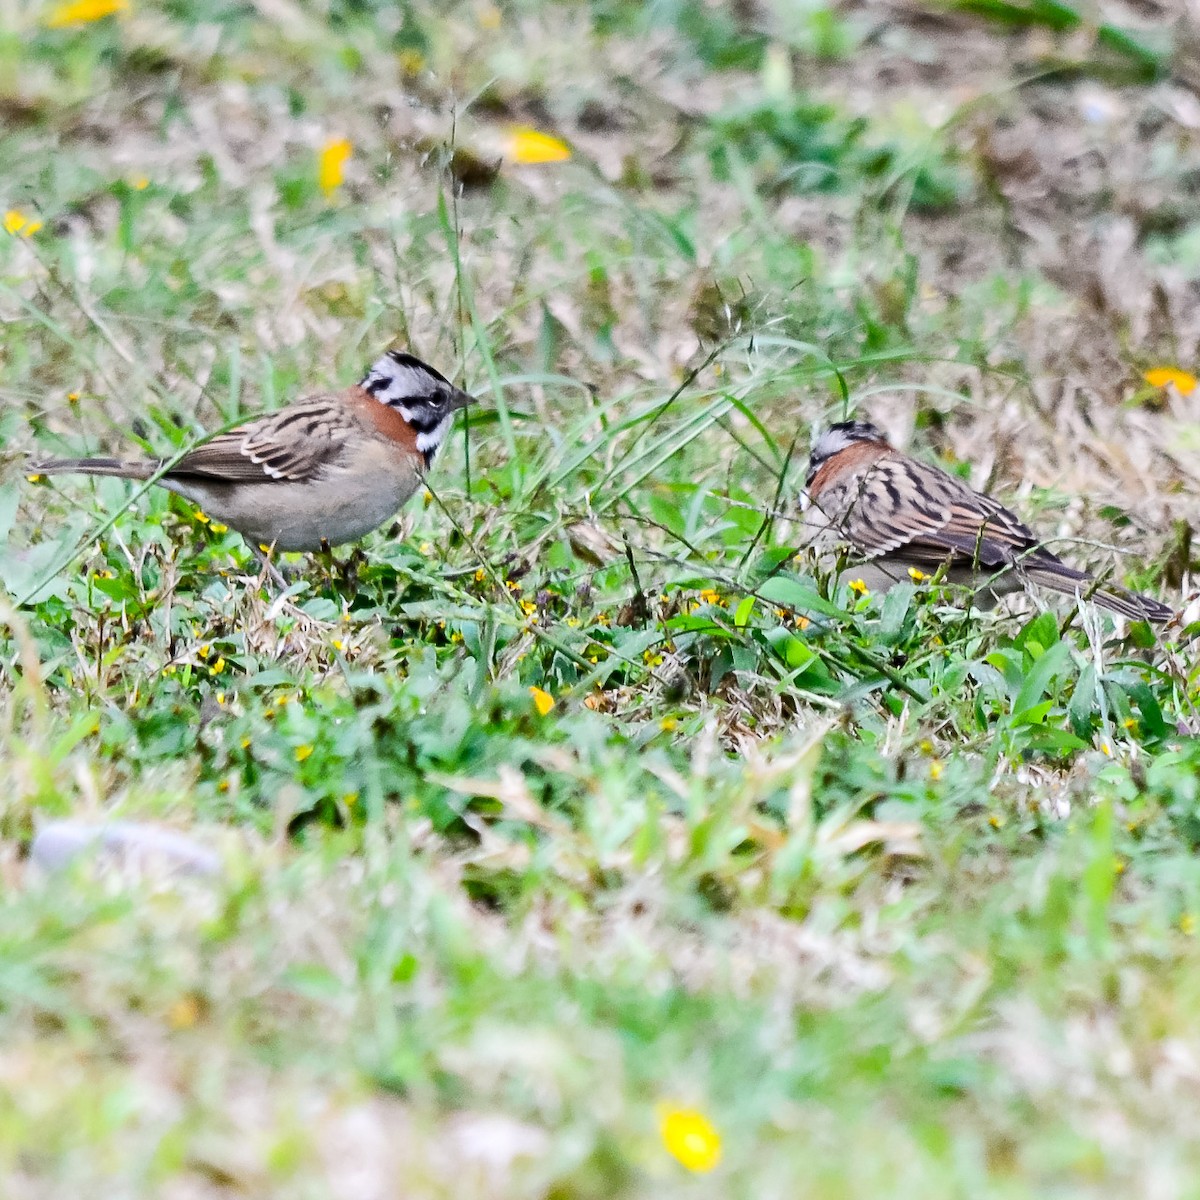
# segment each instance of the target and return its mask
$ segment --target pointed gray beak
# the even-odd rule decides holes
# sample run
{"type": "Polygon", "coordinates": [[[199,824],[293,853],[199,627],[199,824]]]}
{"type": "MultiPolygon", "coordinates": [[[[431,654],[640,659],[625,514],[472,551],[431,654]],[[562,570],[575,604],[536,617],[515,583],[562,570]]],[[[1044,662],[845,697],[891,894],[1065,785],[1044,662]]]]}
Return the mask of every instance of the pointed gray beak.
{"type": "Polygon", "coordinates": [[[477,402],[475,397],[459,389],[455,388],[450,400],[450,410],[457,411],[477,402]]]}

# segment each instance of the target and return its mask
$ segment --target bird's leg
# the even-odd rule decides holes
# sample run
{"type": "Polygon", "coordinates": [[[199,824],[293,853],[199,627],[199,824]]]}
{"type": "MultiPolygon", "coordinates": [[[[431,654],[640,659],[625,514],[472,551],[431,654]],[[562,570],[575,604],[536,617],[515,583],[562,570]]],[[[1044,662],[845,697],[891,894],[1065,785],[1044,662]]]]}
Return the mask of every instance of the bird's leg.
{"type": "Polygon", "coordinates": [[[286,591],[289,585],[284,575],[274,563],[271,558],[271,549],[262,547],[248,542],[253,555],[263,569],[264,574],[282,591],[286,591]]]}

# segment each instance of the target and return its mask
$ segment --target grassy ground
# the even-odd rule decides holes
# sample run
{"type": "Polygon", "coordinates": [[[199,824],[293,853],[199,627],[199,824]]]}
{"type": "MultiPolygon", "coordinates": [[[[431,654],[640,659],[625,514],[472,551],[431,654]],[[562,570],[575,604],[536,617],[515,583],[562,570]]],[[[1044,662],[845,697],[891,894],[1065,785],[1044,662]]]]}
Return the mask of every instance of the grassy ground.
{"type": "Polygon", "coordinates": [[[1155,5],[970,4],[428,3],[166,3],[114,13],[9,4],[0,41],[0,395],[0,775],[0,1172],[5,1197],[474,1197],[1195,1196],[1200,1150],[1192,1116],[1200,1079],[1198,672],[1181,623],[1161,637],[1030,599],[982,617],[916,585],[879,599],[830,590],[803,554],[795,516],[812,427],[853,409],[1014,504],[1067,555],[1187,606],[1200,477],[1199,391],[1146,384],[1148,367],[1195,367],[1200,331],[1200,109],[1195,31],[1155,5]],[[285,598],[264,585],[243,544],[177,500],[112,481],[26,482],[26,455],[136,448],[166,455],[237,416],[351,380],[393,340],[413,349],[482,397],[431,475],[429,495],[350,556],[306,562],[285,598]],[[220,849],[221,878],[154,886],[120,871],[40,877],[24,859],[36,827],[62,815],[156,821],[220,849]],[[570,157],[523,165],[516,126],[562,138],[570,157]],[[320,175],[323,150],[346,140],[344,179],[320,175]]]}

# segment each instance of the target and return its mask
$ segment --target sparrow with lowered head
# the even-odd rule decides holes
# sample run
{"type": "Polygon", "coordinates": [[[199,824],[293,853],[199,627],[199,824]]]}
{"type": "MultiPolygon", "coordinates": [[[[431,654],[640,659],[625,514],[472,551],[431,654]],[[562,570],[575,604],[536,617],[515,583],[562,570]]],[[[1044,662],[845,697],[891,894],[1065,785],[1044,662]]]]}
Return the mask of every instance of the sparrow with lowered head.
{"type": "MultiPolygon", "coordinates": [[[[223,432],[193,448],[155,481],[200,506],[210,517],[241,533],[251,544],[286,551],[312,551],[357,540],[389,519],[416,492],[449,430],[455,412],[473,402],[473,398],[415,356],[393,349],[378,359],[358,384],[336,393],[317,394],[223,432]]],[[[79,473],[146,481],[162,469],[162,460],[56,459],[30,465],[32,474],[79,473]]]]}
{"type": "Polygon", "coordinates": [[[1064,594],[1092,599],[1101,606],[1128,618],[1163,623],[1176,615],[1169,607],[1150,597],[1099,586],[1093,576],[1072,567],[1045,548],[1033,532],[1000,503],[939,468],[913,458],[893,448],[879,429],[868,422],[852,421],[831,425],[813,445],[806,481],[809,502],[805,523],[819,551],[847,545],[858,564],[849,569],[872,590],[881,592],[920,573],[933,574],[945,563],[947,581],[976,588],[975,604],[990,608],[1000,595],[1018,591],[1031,582],[1064,594]]]}

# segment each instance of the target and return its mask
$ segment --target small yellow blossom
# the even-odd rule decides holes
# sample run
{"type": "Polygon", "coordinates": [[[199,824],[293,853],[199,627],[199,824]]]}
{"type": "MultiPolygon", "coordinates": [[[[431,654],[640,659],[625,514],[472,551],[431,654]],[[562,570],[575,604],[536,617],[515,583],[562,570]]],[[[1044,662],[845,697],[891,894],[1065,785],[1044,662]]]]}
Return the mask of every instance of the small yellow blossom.
{"type": "Polygon", "coordinates": [[[57,5],[50,13],[46,21],[47,28],[57,28],[73,25],[92,23],[114,14],[125,11],[128,7],[128,0],[69,0],[69,2],[57,5]]]}
{"type": "Polygon", "coordinates": [[[1003,818],[995,814],[994,814],[989,817],[989,823],[993,828],[998,829],[1002,828],[1005,822],[1003,818]]]}
{"type": "Polygon", "coordinates": [[[1100,747],[1103,754],[1108,757],[1113,757],[1113,752],[1108,740],[1102,740],[1100,747]]]}
{"type": "Polygon", "coordinates": [[[1153,387],[1165,387],[1173,383],[1181,395],[1188,396],[1197,388],[1197,379],[1195,375],[1176,367],[1157,367],[1144,372],[1144,380],[1153,387]]]}
{"type": "Polygon", "coordinates": [[[432,553],[434,548],[432,543],[425,541],[418,546],[419,552],[423,555],[428,555],[432,553]]]}
{"type": "Polygon", "coordinates": [[[1194,915],[1190,913],[1183,913],[1179,919],[1179,929],[1186,935],[1191,935],[1196,930],[1196,919],[1194,915]]]}
{"type": "Polygon", "coordinates": [[[206,659],[211,652],[211,648],[210,644],[204,643],[199,646],[197,650],[197,655],[202,659],[206,659]]]}
{"type": "Polygon", "coordinates": [[[222,674],[226,666],[226,661],[221,655],[213,664],[210,669],[211,674],[215,676],[222,674]]]}
{"type": "Polygon", "coordinates": [[[555,706],[555,700],[551,694],[535,686],[531,686],[529,690],[538,713],[542,716],[546,716],[555,706]]]}
{"type": "Polygon", "coordinates": [[[699,594],[701,601],[707,604],[716,605],[722,605],[724,602],[719,592],[711,588],[701,589],[699,594]]]}
{"type": "Polygon", "coordinates": [[[514,127],[509,132],[508,155],[514,162],[524,165],[535,165],[567,161],[571,156],[571,150],[565,142],[554,136],[529,127],[514,127]]]}
{"type": "Polygon", "coordinates": [[[42,482],[45,477],[40,474],[31,474],[26,476],[26,481],[32,484],[42,482]]]}
{"type": "Polygon", "coordinates": [[[915,567],[909,567],[908,573],[911,580],[916,583],[920,583],[929,578],[927,574],[915,567]]]}
{"type": "Polygon", "coordinates": [[[677,727],[678,723],[676,718],[672,717],[663,717],[660,722],[660,728],[665,732],[673,732],[677,727]]]}
{"type": "Polygon", "coordinates": [[[450,644],[457,644],[463,642],[463,634],[456,630],[451,633],[449,638],[450,644]]]}
{"type": "Polygon", "coordinates": [[[934,759],[929,763],[929,774],[931,780],[936,781],[942,777],[944,767],[940,760],[934,759]]]}
{"type": "Polygon", "coordinates": [[[1122,859],[1114,857],[1113,862],[1113,867],[1114,873],[1118,875],[1123,874],[1128,864],[1122,859]]]}
{"type": "Polygon", "coordinates": [[[603,627],[607,627],[610,623],[610,618],[608,612],[601,612],[597,614],[595,619],[597,624],[603,627]]]}
{"type": "Polygon", "coordinates": [[[1123,727],[1128,731],[1136,730],[1137,726],[1137,719],[1132,717],[1124,719],[1123,723],[1123,727]]]}
{"type": "Polygon", "coordinates": [[[228,526],[222,523],[214,521],[210,521],[209,527],[212,533],[219,535],[228,532],[228,526]]]}
{"type": "Polygon", "coordinates": [[[580,620],[576,617],[567,617],[565,620],[565,624],[571,628],[576,628],[580,626],[580,620]]]}
{"type": "Polygon", "coordinates": [[[216,703],[220,706],[224,706],[226,702],[226,696],[224,692],[218,692],[215,697],[216,703]]]}
{"type": "Polygon", "coordinates": [[[397,54],[397,62],[403,72],[411,76],[419,73],[425,65],[425,56],[418,50],[411,46],[400,50],[397,54]]]}
{"type": "Polygon", "coordinates": [[[483,582],[487,579],[487,574],[485,570],[479,567],[474,574],[474,579],[476,583],[483,582]]]}
{"type": "Polygon", "coordinates": [[[20,236],[26,238],[30,237],[44,226],[42,222],[28,217],[16,209],[4,212],[3,227],[6,233],[15,236],[20,236]]]}
{"type": "Polygon", "coordinates": [[[249,749],[252,743],[251,739],[248,737],[244,737],[241,741],[241,749],[249,749]]]}
{"type": "Polygon", "coordinates": [[[529,616],[533,614],[537,611],[537,606],[535,602],[527,599],[520,601],[520,607],[526,616],[529,616]]]}
{"type": "Polygon", "coordinates": [[[663,1104],[658,1106],[659,1131],[664,1147],[687,1170],[697,1173],[706,1173],[713,1170],[720,1162],[722,1151],[720,1135],[710,1121],[699,1111],[663,1104]]]}
{"type": "Polygon", "coordinates": [[[208,515],[201,510],[197,509],[193,514],[196,521],[202,524],[207,524],[211,521],[208,515]]]}
{"type": "Polygon", "coordinates": [[[869,594],[869,589],[862,579],[857,579],[849,582],[848,586],[850,591],[855,595],[860,597],[869,594]]]}
{"type": "Polygon", "coordinates": [[[149,187],[150,181],[146,176],[138,174],[130,179],[130,185],[134,190],[141,191],[145,190],[149,187]]]}
{"type": "Polygon", "coordinates": [[[796,628],[801,631],[805,630],[811,623],[809,619],[802,615],[798,615],[795,620],[796,628]]]}
{"type": "Polygon", "coordinates": [[[201,1007],[195,995],[188,994],[175,1001],[167,1011],[167,1024],[174,1030],[182,1030],[189,1029],[195,1026],[201,1017],[201,1007]]]}
{"type": "Polygon", "coordinates": [[[303,762],[312,755],[314,748],[312,744],[305,744],[295,748],[294,755],[297,762],[303,762]]]}
{"type": "Polygon", "coordinates": [[[332,195],[343,184],[345,164],[353,154],[352,144],[345,137],[329,140],[318,153],[318,184],[327,197],[332,195]]]}
{"type": "Polygon", "coordinates": [[[77,404],[80,399],[80,393],[76,392],[69,392],[66,398],[70,404],[77,404]]]}
{"type": "Polygon", "coordinates": [[[521,591],[521,586],[519,582],[510,579],[505,581],[505,587],[511,591],[521,591]]]}

